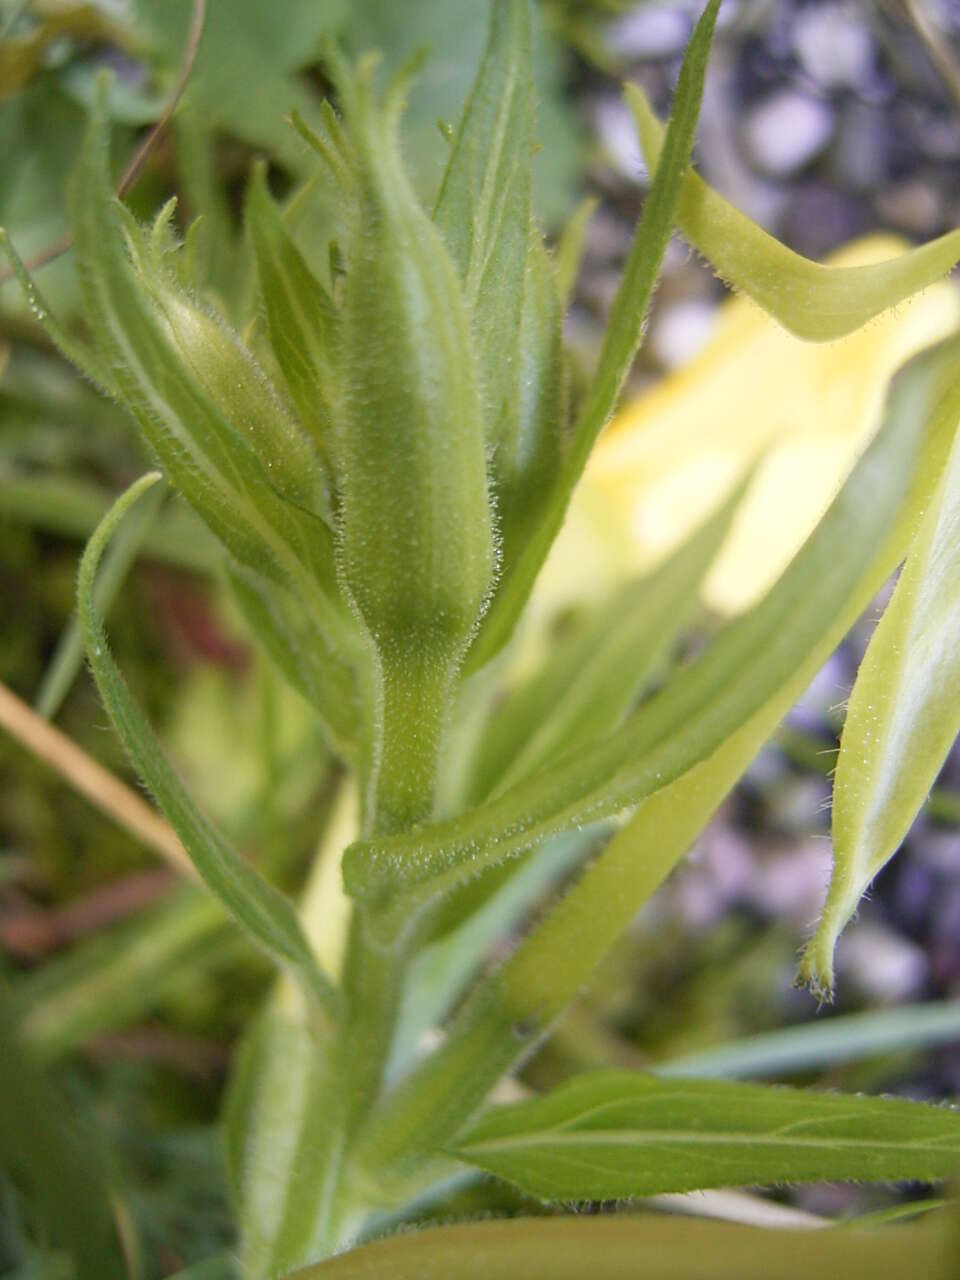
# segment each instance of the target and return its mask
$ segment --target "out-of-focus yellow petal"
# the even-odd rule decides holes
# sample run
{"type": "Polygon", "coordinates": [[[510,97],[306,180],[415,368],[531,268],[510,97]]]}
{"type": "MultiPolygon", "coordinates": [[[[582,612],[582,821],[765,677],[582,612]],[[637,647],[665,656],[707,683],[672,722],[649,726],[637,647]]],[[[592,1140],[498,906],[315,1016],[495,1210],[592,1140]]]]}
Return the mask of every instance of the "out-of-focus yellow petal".
{"type": "MultiPolygon", "coordinates": [[[[960,292],[947,281],[932,287],[848,337],[827,344],[808,344],[787,333],[746,297],[725,303],[715,336],[700,356],[625,407],[601,436],[538,588],[540,609],[548,610],[602,593],[622,576],[649,569],[671,551],[713,510],[748,467],[757,465],[756,477],[704,587],[705,603],[725,614],[741,611],[765,593],[821,516],[879,424],[887,384],[898,366],[960,324],[960,292]]],[[[904,250],[904,243],[892,236],[873,236],[844,247],[829,260],[836,265],[852,266],[882,260],[904,250]]]]}

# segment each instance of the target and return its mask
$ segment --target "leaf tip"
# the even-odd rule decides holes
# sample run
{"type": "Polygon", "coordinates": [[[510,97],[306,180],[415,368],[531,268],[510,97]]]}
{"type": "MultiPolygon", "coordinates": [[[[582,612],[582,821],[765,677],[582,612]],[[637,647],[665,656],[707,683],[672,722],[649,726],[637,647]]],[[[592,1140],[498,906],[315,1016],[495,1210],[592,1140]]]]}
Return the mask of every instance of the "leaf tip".
{"type": "Polygon", "coordinates": [[[833,1002],[835,995],[835,978],[834,963],[835,937],[831,929],[826,928],[823,922],[816,933],[806,946],[801,957],[794,985],[807,990],[816,998],[820,1007],[833,1002]]]}

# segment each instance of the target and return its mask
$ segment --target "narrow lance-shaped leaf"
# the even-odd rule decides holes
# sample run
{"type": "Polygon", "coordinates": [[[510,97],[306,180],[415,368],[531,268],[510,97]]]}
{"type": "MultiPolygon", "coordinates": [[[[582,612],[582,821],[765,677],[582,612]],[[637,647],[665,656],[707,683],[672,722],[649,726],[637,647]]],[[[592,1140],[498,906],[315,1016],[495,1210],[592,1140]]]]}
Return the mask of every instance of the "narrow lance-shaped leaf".
{"type": "MultiPolygon", "coordinates": [[[[960,399],[960,385],[934,395],[942,369],[955,370],[953,349],[947,344],[919,362],[895,384],[884,426],[821,521],[774,588],[759,604],[727,627],[704,655],[681,672],[622,727],[596,745],[516,786],[487,804],[449,821],[349,849],[343,865],[349,891],[375,899],[402,884],[411,885],[448,872],[453,879],[468,877],[556,831],[618,812],[665,786],[712,753],[774,695],[822,640],[875,559],[877,546],[889,546],[888,521],[905,499],[925,423],[933,412],[932,432],[941,443],[955,425],[952,395],[960,399]]],[[[907,543],[902,539],[884,565],[889,574],[907,543]]]]}
{"type": "Polygon", "coordinates": [[[710,0],[690,40],[678,82],[661,163],[645,206],[615,302],[595,375],[577,420],[566,455],[520,554],[505,569],[470,656],[471,670],[488,660],[507,642],[545,558],[561,526],[569,502],[598,435],[616,405],[617,399],[641,341],[645,318],[674,223],[684,175],[690,162],[707,65],[720,0],[710,0]]]}
{"type": "Polygon", "coordinates": [[[782,1078],[850,1062],[859,1062],[886,1054],[924,1051],[960,1042],[960,1000],[937,1000],[832,1016],[798,1024],[782,1029],[745,1036],[656,1062],[651,1068],[662,1078],[782,1078]]]}
{"type": "MultiPolygon", "coordinates": [[[[164,496],[163,489],[157,488],[128,517],[106,557],[97,582],[97,608],[105,616],[141,548],[142,542],[161,506],[164,496]]],[[[55,717],[81,669],[84,659],[84,642],[77,618],[71,617],[58,642],[53,655],[45,671],[35,698],[35,709],[47,720],[55,717]]]]}
{"type": "MultiPolygon", "coordinates": [[[[846,335],[881,313],[943,277],[960,259],[960,229],[887,261],[860,267],[827,267],[800,256],[775,239],[714,191],[695,172],[686,173],[677,210],[678,223],[686,236],[711,262],[728,283],[746,293],[788,329],[809,341],[826,341],[846,335]]],[[[650,170],[658,171],[663,153],[663,129],[640,86],[628,85],[627,94],[650,170]]]]}
{"type": "Polygon", "coordinates": [[[619,1071],[601,1071],[579,1077],[544,1097],[492,1110],[459,1136],[449,1153],[514,1183],[541,1200],[602,1200],[721,1187],[809,1181],[928,1181],[952,1177],[960,1167],[960,1113],[921,1103],[717,1081],[671,1081],[619,1071]]]}
{"type": "Polygon", "coordinates": [[[275,995],[245,1036],[236,1058],[224,1118],[226,1148],[233,1195],[243,1233],[243,1273],[247,1280],[263,1280],[320,1253],[328,1207],[330,1166],[336,1163],[337,1099],[332,1091],[329,1055],[297,1011],[291,1011],[275,995]]]}
{"type": "Polygon", "coordinates": [[[960,729],[960,432],[938,490],[932,500],[889,605],[864,657],[848,706],[834,786],[833,815],[834,872],[821,923],[804,956],[801,975],[816,988],[829,993],[833,984],[832,956],[836,940],[872,880],[898,848],[930,790],[960,729]]]}
{"type": "Polygon", "coordinates": [[[311,997],[329,1015],[335,1011],[337,998],[321,974],[290,902],[245,860],[197,809],[155,739],[113,659],[95,606],[94,587],[98,565],[115,529],[138,498],[161,477],[151,472],[132,485],[113,507],[90,540],[81,562],[78,584],[78,613],[85,632],[91,669],[107,711],[136,768],[180,838],[203,880],[234,918],[275,961],[294,971],[311,997]]]}
{"type": "Polygon", "coordinates": [[[493,466],[497,471],[496,452],[503,442],[509,453],[511,417],[508,411],[514,383],[514,354],[520,322],[531,215],[531,165],[533,150],[534,99],[531,66],[531,0],[494,0],[489,44],[457,130],[433,218],[446,242],[463,285],[464,298],[469,314],[485,411],[488,444],[494,453],[493,466]]]}
{"type": "MultiPolygon", "coordinates": [[[[442,1045],[370,1121],[361,1156],[374,1169],[412,1161],[449,1141],[501,1075],[529,1051],[557,1015],[573,1000],[643,905],[681,859],[771,732],[872,598],[908,545],[948,455],[960,401],[960,344],[953,341],[916,360],[901,374],[891,400],[888,422],[875,443],[873,460],[848,482],[849,499],[827,515],[831,539],[800,554],[812,555],[808,585],[796,578],[782,603],[802,599],[819,621],[817,636],[810,636],[781,671],[780,681],[760,707],[708,757],[649,798],[503,966],[475,990],[455,1019],[442,1045]],[[815,570],[832,556],[852,555],[860,567],[842,599],[827,600],[817,594],[823,575],[815,570]],[[910,472],[909,492],[904,502],[888,491],[882,500],[874,478],[910,472]],[[876,523],[869,507],[879,499],[883,506],[876,523]]],[[[757,649],[748,646],[742,660],[749,666],[766,642],[757,649]]]]}

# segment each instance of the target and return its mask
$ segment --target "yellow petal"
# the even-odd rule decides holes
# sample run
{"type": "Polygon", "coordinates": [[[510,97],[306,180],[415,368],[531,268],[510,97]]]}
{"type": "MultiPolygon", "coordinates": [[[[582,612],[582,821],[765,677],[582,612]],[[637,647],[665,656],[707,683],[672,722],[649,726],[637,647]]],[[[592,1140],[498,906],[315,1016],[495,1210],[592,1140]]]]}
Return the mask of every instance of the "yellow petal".
{"type": "MultiPolygon", "coordinates": [[[[677,546],[713,510],[749,466],[759,467],[749,492],[704,587],[705,603],[724,614],[739,612],[755,602],[771,586],[820,517],[879,424],[887,383],[901,363],[960,324],[960,292],[947,282],[933,286],[849,336],[830,343],[809,344],[787,333],[746,297],[726,302],[714,337],[699,357],[623,408],[599,440],[539,587],[539,607],[545,610],[603,593],[620,577],[650,568],[677,546]]],[[[907,247],[897,237],[876,235],[848,245],[829,259],[834,265],[857,266],[888,258],[907,247]]]]}

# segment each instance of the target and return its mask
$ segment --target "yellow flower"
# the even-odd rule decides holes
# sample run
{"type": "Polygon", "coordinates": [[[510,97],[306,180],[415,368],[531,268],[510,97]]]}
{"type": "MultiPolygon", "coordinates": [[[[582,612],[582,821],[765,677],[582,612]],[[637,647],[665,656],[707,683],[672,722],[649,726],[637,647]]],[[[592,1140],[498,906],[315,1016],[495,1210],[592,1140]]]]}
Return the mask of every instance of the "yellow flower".
{"type": "MultiPolygon", "coordinates": [[[[726,615],[748,608],[771,586],[825,510],[880,423],[887,384],[897,368],[918,351],[946,335],[960,323],[960,292],[946,281],[933,286],[849,336],[829,343],[807,343],[789,334],[746,297],[726,302],[713,339],[698,358],[625,406],[601,436],[539,585],[538,612],[603,594],[619,580],[653,567],[701,523],[752,465],[758,469],[730,533],[703,586],[704,603],[726,615]]],[[[833,265],[854,266],[890,258],[907,247],[896,237],[876,235],[848,245],[831,257],[833,265]]]]}

